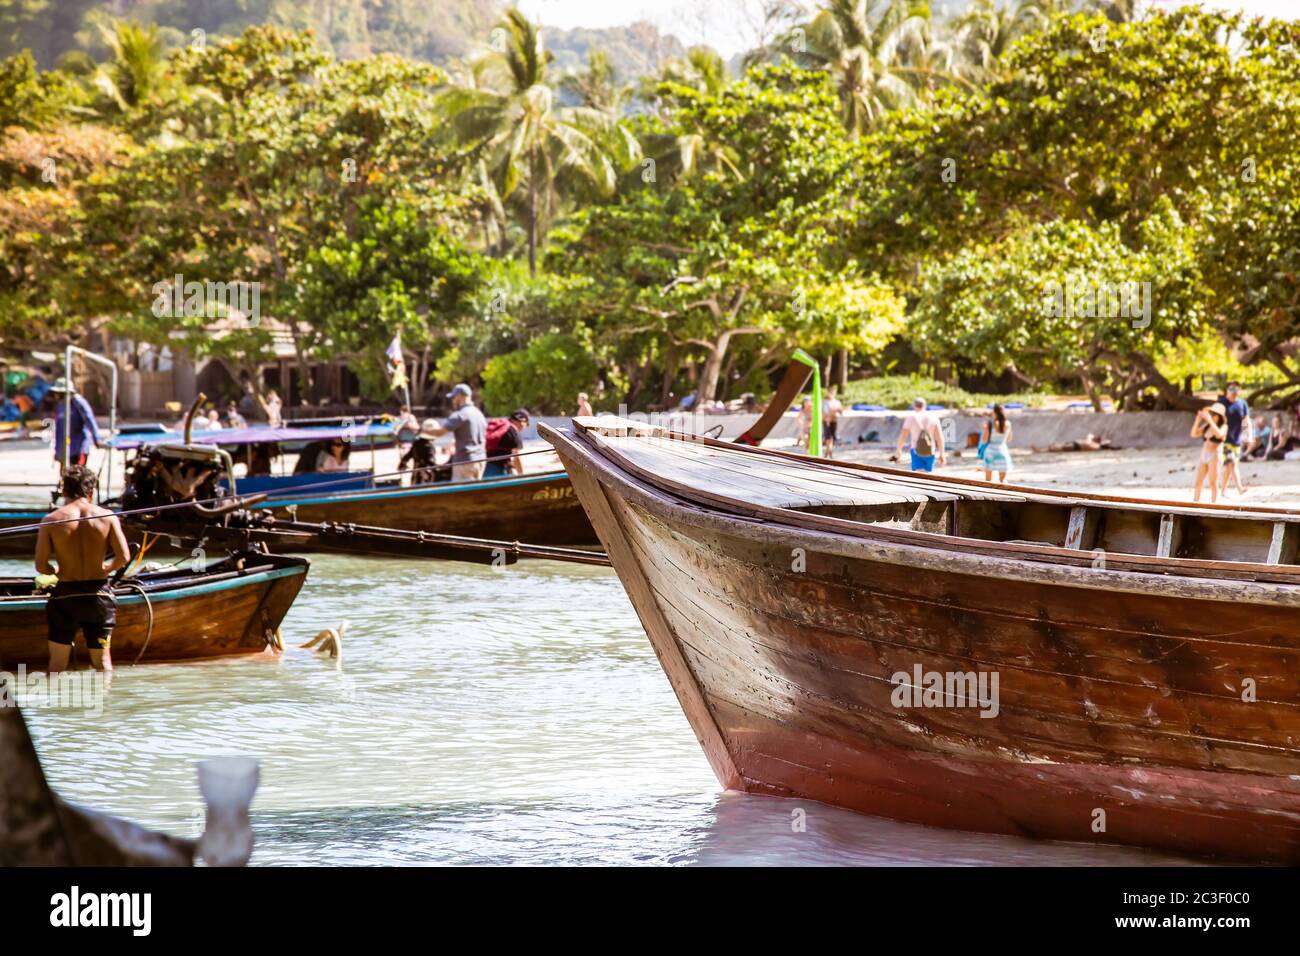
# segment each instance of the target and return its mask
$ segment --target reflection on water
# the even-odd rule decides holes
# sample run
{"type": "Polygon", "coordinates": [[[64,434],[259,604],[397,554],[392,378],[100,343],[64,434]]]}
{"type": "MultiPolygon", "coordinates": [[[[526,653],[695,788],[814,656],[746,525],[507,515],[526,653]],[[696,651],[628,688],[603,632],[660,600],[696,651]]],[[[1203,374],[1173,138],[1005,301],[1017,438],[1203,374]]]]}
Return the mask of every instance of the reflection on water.
{"type": "MultiPolygon", "coordinates": [[[[170,832],[197,835],[203,820],[193,762],[219,754],[250,754],[262,760],[262,784],[253,805],[257,864],[632,864],[1136,864],[1170,862],[1170,858],[1128,849],[1059,844],[941,831],[876,819],[811,803],[721,792],[615,576],[604,569],[536,562],[498,570],[454,564],[321,555],[283,628],[289,651],[279,660],[263,657],[192,664],[120,667],[102,716],[67,710],[30,711],[28,716],[47,774],[64,797],[170,832]],[[345,620],[348,624],[341,665],[294,646],[345,620]],[[791,828],[795,810],[806,813],[804,833],[791,828]]],[[[0,574],[28,574],[27,562],[0,561],[0,574]]]]}

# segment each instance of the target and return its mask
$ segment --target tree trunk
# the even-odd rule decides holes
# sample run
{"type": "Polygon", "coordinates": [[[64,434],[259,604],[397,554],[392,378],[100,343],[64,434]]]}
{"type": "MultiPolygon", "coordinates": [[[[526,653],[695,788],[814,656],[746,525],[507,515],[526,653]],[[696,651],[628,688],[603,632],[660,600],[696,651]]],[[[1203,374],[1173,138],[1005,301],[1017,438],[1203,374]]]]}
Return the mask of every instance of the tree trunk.
{"type": "Polygon", "coordinates": [[[529,151],[529,229],[528,234],[530,275],[536,275],[537,233],[536,186],[536,170],[535,147],[529,151]]]}
{"type": "Polygon", "coordinates": [[[841,348],[838,353],[838,360],[837,377],[834,382],[841,390],[847,387],[848,381],[848,375],[849,353],[847,348],[841,348]]]}
{"type": "Polygon", "coordinates": [[[1088,398],[1096,412],[1100,413],[1104,411],[1099,390],[1096,383],[1090,374],[1083,372],[1080,376],[1083,385],[1088,398]]]}
{"type": "Polygon", "coordinates": [[[721,333],[710,347],[701,375],[697,398],[696,408],[701,402],[711,401],[715,398],[723,359],[729,346],[733,332],[729,330],[721,333]]]}

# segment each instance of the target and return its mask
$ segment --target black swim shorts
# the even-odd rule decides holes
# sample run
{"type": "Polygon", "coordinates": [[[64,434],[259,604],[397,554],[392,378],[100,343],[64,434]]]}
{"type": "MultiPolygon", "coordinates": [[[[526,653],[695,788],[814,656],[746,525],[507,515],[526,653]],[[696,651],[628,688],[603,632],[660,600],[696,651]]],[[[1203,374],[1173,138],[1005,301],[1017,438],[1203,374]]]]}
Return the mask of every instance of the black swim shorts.
{"type": "Polygon", "coordinates": [[[50,642],[71,646],[79,629],[83,633],[87,649],[100,650],[108,648],[112,630],[116,622],[116,599],[107,580],[58,582],[51,593],[46,606],[48,638],[50,642]]]}

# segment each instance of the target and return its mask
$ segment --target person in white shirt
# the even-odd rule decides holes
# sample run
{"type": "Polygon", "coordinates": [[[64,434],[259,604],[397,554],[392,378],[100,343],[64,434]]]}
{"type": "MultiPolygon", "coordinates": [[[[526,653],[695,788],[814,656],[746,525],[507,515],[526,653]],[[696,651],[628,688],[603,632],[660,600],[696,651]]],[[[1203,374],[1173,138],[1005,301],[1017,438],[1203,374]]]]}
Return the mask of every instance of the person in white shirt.
{"type": "Polygon", "coordinates": [[[944,440],[938,418],[932,413],[927,411],[927,401],[918,396],[913,403],[913,411],[907,416],[900,432],[894,460],[899,460],[905,446],[910,449],[912,471],[933,472],[937,460],[939,465],[946,464],[944,440]]]}

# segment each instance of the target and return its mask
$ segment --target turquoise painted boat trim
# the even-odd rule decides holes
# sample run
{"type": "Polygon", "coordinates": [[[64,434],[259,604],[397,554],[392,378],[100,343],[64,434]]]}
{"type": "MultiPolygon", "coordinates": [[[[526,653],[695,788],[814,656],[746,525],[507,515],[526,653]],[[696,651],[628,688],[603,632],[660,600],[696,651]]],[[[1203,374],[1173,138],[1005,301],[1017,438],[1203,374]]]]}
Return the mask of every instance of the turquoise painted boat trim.
{"type": "Polygon", "coordinates": [[[563,470],[518,478],[502,479],[488,479],[470,484],[454,485],[450,487],[405,488],[367,493],[342,492],[332,495],[290,499],[284,498],[258,503],[255,509],[281,508],[291,506],[315,504],[325,504],[344,501],[351,502],[381,499],[416,497],[433,494],[444,494],[475,490],[487,487],[503,487],[551,482],[564,475],[563,470]]]}
{"type": "MultiPolygon", "coordinates": [[[[149,593],[149,601],[154,605],[168,601],[243,587],[272,580],[306,573],[306,566],[293,566],[221,581],[203,583],[156,593],[149,593]]],[[[10,602],[0,601],[0,612],[15,609],[27,609],[44,607],[46,600],[42,598],[10,602]]],[[[135,604],[143,604],[144,598],[138,593],[117,596],[117,607],[135,604]]]]}

